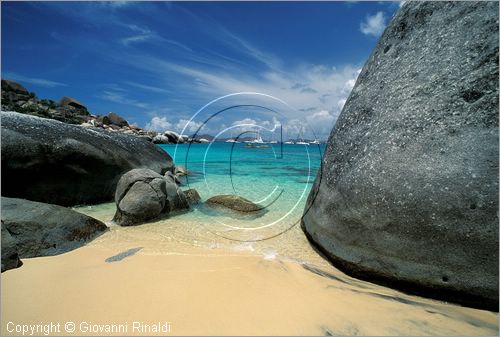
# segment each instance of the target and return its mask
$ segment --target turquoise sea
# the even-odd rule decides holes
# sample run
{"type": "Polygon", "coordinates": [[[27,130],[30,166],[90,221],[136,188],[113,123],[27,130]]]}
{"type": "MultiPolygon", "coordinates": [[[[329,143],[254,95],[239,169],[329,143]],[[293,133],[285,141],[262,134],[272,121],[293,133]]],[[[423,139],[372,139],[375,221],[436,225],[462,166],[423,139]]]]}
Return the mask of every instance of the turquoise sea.
{"type": "Polygon", "coordinates": [[[206,225],[219,234],[230,239],[247,241],[262,240],[282,233],[298,223],[304,209],[305,203],[319,168],[324,145],[274,144],[250,148],[244,143],[227,143],[216,142],[204,144],[159,145],[161,148],[171,155],[177,165],[185,166],[191,174],[182,181],[184,189],[195,188],[204,200],[216,195],[235,194],[265,207],[265,211],[257,214],[242,215],[229,211],[214,210],[201,206],[195,210],[193,216],[204,216],[206,225]]]}
{"type": "MultiPolygon", "coordinates": [[[[224,194],[235,194],[266,207],[263,212],[244,214],[219,208],[215,209],[207,207],[201,203],[186,211],[175,212],[165,217],[139,226],[125,227],[116,226],[111,220],[117,208],[114,203],[77,207],[76,210],[106,222],[112,229],[112,235],[105,236],[107,246],[112,239],[117,242],[134,244],[140,240],[155,242],[149,250],[154,255],[172,254],[170,242],[175,241],[189,247],[196,246],[208,248],[219,248],[237,251],[246,251],[272,258],[276,256],[327,267],[329,263],[313,251],[300,227],[300,220],[310,191],[320,165],[320,159],[325,145],[312,145],[282,144],[269,144],[264,148],[247,148],[245,143],[227,143],[215,142],[202,144],[157,145],[172,157],[176,165],[186,167],[190,174],[182,180],[181,189],[186,190],[192,188],[196,189],[204,201],[213,196],[224,194]]],[[[98,238],[92,244],[98,244],[102,240],[98,238]]]]}

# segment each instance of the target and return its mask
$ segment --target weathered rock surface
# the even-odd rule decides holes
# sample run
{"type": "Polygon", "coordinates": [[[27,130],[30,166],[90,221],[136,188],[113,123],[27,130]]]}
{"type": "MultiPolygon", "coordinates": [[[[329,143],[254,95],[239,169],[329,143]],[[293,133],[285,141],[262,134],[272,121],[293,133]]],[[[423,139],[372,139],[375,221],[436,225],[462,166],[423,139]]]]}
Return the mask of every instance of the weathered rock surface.
{"type": "Polygon", "coordinates": [[[164,176],[166,176],[164,177],[173,181],[178,185],[182,184],[181,183],[181,177],[178,176],[173,174],[172,172],[168,171],[167,171],[164,176]]]}
{"type": "Polygon", "coordinates": [[[498,157],[498,2],[424,2],[410,1],[401,8],[385,31],[359,76],[356,84],[329,138],[322,165],[308,200],[302,224],[307,236],[341,269],[355,276],[396,286],[412,292],[498,311],[498,157]]]}
{"type": "Polygon", "coordinates": [[[252,202],[242,197],[235,195],[218,195],[210,198],[206,200],[205,205],[213,207],[223,207],[240,212],[248,213],[249,212],[255,212],[263,210],[263,207],[252,202]]]}
{"type": "Polygon", "coordinates": [[[59,104],[49,99],[38,99],[34,93],[30,92],[19,83],[9,80],[2,80],[1,94],[2,98],[1,102],[3,111],[14,111],[40,117],[55,119],[67,123],[76,124],[80,124],[88,121],[91,116],[85,107],[79,102],[74,99],[68,97],[64,97],[59,104]]]}
{"type": "Polygon", "coordinates": [[[29,93],[27,89],[23,86],[15,81],[1,79],[1,84],[2,90],[3,90],[7,92],[16,92],[14,93],[29,95],[29,93]]]}
{"type": "MultiPolygon", "coordinates": [[[[64,207],[21,199],[1,197],[2,209],[1,218],[3,226],[2,231],[2,245],[6,239],[11,241],[8,248],[15,244],[20,258],[54,255],[66,252],[81,246],[87,241],[94,238],[107,229],[106,225],[98,220],[64,207]],[[4,228],[12,237],[4,236],[4,228]]],[[[3,260],[4,247],[2,246],[2,262],[3,260]]]]}
{"type": "Polygon", "coordinates": [[[181,166],[175,166],[174,173],[175,175],[180,177],[183,176],[187,176],[189,173],[187,169],[185,167],[181,166]]]}
{"type": "Polygon", "coordinates": [[[179,188],[178,183],[177,177],[172,174],[171,172],[167,172],[167,173],[164,177],[167,183],[166,185],[167,193],[168,206],[169,208],[168,212],[172,212],[172,211],[188,209],[189,205],[188,201],[183,191],[179,188]]]}
{"type": "Polygon", "coordinates": [[[1,272],[21,266],[22,262],[20,261],[15,240],[9,232],[3,225],[3,220],[1,220],[1,272]]]}
{"type": "Polygon", "coordinates": [[[117,210],[113,220],[118,224],[122,226],[127,226],[139,224],[147,221],[152,220],[176,210],[185,209],[189,208],[186,198],[174,181],[170,180],[151,170],[147,169],[135,169],[128,172],[121,177],[118,183],[115,196],[115,201],[117,206],[117,210]]]}
{"type": "Polygon", "coordinates": [[[165,131],[164,134],[164,136],[168,138],[169,142],[173,144],[182,143],[183,143],[183,139],[181,138],[179,134],[173,131],[165,131]]]}
{"type": "Polygon", "coordinates": [[[62,205],[90,204],[112,200],[120,176],[129,170],[140,167],[147,167],[158,173],[164,174],[168,170],[173,170],[172,159],[168,154],[142,138],[123,134],[114,134],[96,129],[89,129],[52,120],[11,112],[1,112],[1,133],[2,195],[10,197],[16,197],[62,205]]]}
{"type": "Polygon", "coordinates": [[[117,114],[113,112],[109,112],[107,117],[109,121],[108,125],[109,124],[114,125],[121,127],[129,126],[128,122],[122,117],[117,114]]]}
{"type": "Polygon", "coordinates": [[[170,141],[168,137],[160,134],[156,134],[152,139],[152,142],[155,144],[170,144],[170,141]]]}
{"type": "Polygon", "coordinates": [[[83,104],[74,98],[66,96],[62,97],[59,103],[62,106],[70,106],[75,108],[84,110],[86,111],[87,109],[83,104]]]}
{"type": "Polygon", "coordinates": [[[187,200],[190,205],[198,204],[201,200],[201,198],[199,194],[196,189],[190,189],[183,191],[185,196],[187,200]]]}

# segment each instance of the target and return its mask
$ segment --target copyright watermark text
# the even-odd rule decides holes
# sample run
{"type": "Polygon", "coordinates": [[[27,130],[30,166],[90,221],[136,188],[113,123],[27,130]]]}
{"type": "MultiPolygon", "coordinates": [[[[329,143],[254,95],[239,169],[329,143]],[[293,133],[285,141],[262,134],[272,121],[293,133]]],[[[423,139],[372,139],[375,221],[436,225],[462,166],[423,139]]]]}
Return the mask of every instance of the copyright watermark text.
{"type": "Polygon", "coordinates": [[[118,323],[97,323],[85,321],[77,322],[70,321],[66,322],[42,322],[35,324],[26,324],[9,321],[6,325],[7,332],[18,335],[29,336],[45,335],[46,336],[63,334],[61,333],[90,334],[112,333],[121,334],[145,335],[154,334],[169,334],[171,331],[171,323],[167,321],[148,323],[137,321],[118,323]]]}

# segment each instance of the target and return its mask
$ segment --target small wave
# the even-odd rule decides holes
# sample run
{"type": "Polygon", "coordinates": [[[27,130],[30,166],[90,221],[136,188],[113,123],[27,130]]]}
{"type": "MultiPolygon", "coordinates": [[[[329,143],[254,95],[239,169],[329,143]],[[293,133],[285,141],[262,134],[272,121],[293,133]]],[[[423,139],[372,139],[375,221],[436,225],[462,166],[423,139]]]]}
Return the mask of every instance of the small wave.
{"type": "Polygon", "coordinates": [[[264,252],[263,257],[266,260],[273,260],[277,257],[278,253],[277,252],[273,250],[269,250],[269,251],[264,252]]]}
{"type": "Polygon", "coordinates": [[[255,251],[255,249],[253,245],[253,243],[249,242],[245,242],[233,246],[231,249],[237,251],[255,251]]]}

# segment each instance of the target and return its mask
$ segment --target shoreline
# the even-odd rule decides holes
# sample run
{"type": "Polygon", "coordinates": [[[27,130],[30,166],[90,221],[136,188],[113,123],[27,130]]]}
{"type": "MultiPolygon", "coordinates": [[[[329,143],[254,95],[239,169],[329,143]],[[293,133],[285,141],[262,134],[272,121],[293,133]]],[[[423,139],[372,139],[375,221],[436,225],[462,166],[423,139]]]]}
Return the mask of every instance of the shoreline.
{"type": "MultiPolygon", "coordinates": [[[[498,314],[409,295],[384,287],[352,278],[330,266],[301,263],[284,255],[265,255],[260,252],[217,246],[211,248],[179,241],[160,240],[152,234],[137,235],[137,227],[130,231],[111,227],[109,231],[84,247],[56,256],[23,259],[24,266],[2,273],[2,335],[15,335],[6,329],[7,322],[31,324],[74,322],[78,330],[81,323],[102,327],[111,324],[127,324],[125,335],[138,334],[132,330],[132,322],[141,322],[149,325],[170,323],[171,335],[295,335],[299,334],[320,335],[330,334],[353,335],[493,335],[498,334],[498,314]],[[122,233],[134,237],[134,244],[124,239],[122,233]],[[118,256],[113,263],[105,261],[118,256]],[[141,247],[131,253],[126,251],[141,247]]],[[[106,331],[91,332],[76,330],[77,334],[90,335],[114,334],[106,331]]],[[[145,334],[170,334],[148,330],[145,334]]]]}

